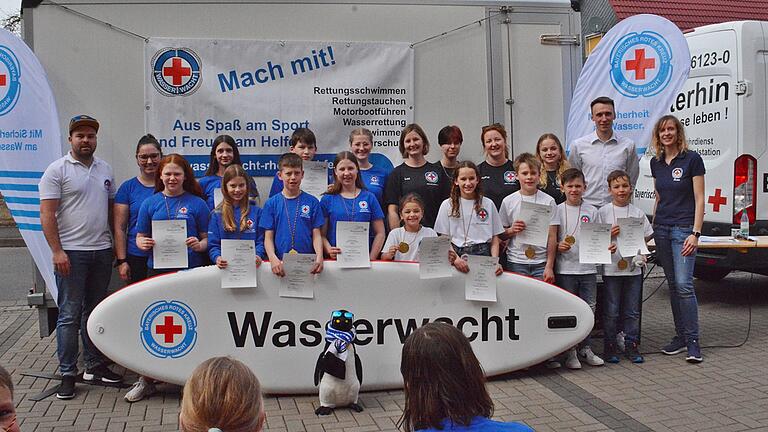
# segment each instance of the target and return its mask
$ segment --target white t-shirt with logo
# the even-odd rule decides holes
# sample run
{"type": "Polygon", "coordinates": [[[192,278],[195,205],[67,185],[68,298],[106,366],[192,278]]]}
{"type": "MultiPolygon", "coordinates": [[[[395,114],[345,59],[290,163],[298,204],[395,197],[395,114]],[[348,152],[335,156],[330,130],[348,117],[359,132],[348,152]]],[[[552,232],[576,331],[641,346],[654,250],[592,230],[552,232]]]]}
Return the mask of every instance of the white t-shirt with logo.
{"type": "Polygon", "coordinates": [[[431,228],[422,226],[417,233],[409,232],[405,231],[404,227],[399,227],[394,229],[389,233],[382,250],[387,252],[391,246],[397,246],[402,242],[408,243],[409,247],[408,252],[404,253],[397,251],[393,259],[396,261],[419,261],[419,247],[423,238],[432,237],[437,237],[437,233],[431,228]]]}
{"type": "Polygon", "coordinates": [[[450,236],[453,244],[458,247],[463,247],[478,244],[489,243],[494,236],[504,232],[498,211],[490,198],[482,197],[481,208],[475,212],[475,200],[460,198],[460,217],[450,217],[452,208],[450,198],[443,201],[439,209],[435,225],[435,231],[440,234],[450,236]]]}
{"type": "Polygon", "coordinates": [[[112,168],[107,162],[95,157],[89,167],[73,158],[69,152],[65,156],[51,163],[44,172],[39,184],[40,200],[55,199],[60,200],[56,215],[60,242],[64,250],[104,250],[112,246],[108,217],[109,213],[109,200],[114,199],[116,192],[112,168]]]}
{"type": "MultiPolygon", "coordinates": [[[[512,225],[519,215],[521,202],[524,200],[530,202],[549,205],[552,209],[550,225],[558,225],[557,212],[557,205],[554,199],[543,191],[537,190],[536,194],[531,196],[524,196],[518,191],[504,198],[501,208],[499,212],[502,225],[506,228],[512,225]]],[[[546,262],[547,256],[547,247],[531,246],[535,253],[533,258],[529,259],[525,254],[528,245],[519,244],[513,235],[509,240],[507,246],[507,259],[509,262],[525,264],[540,264],[546,262]]]]}
{"type": "Polygon", "coordinates": [[[557,215],[559,223],[558,236],[558,242],[562,242],[566,236],[570,235],[574,237],[576,241],[567,252],[562,252],[558,251],[555,267],[555,273],[560,274],[570,274],[574,275],[589,274],[597,274],[597,266],[594,264],[582,264],[579,260],[579,247],[582,242],[580,236],[581,223],[599,223],[601,220],[597,208],[585,202],[578,206],[567,205],[565,201],[557,206],[557,215]]]}
{"type": "MultiPolygon", "coordinates": [[[[617,225],[617,219],[630,217],[635,218],[643,217],[644,238],[653,235],[653,229],[645,214],[642,210],[630,203],[624,207],[615,206],[612,202],[599,209],[599,214],[602,222],[617,225]]],[[[626,257],[625,259],[629,264],[626,269],[622,270],[618,269],[618,263],[621,258],[618,249],[612,256],[612,264],[603,266],[603,275],[608,276],[625,276],[638,275],[642,273],[642,269],[631,264],[634,257],[626,257]]],[[[613,237],[611,241],[618,244],[617,238],[613,237]]]]}

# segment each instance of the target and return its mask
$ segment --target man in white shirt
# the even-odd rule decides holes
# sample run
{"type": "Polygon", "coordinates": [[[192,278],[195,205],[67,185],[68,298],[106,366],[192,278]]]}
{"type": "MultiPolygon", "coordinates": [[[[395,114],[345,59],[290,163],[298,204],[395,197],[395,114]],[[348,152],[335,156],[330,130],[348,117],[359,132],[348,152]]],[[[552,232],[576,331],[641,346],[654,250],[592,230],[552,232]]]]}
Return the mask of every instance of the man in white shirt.
{"type": "Polygon", "coordinates": [[[607,177],[613,170],[622,170],[628,173],[632,184],[636,184],[639,173],[639,158],[636,151],[635,143],[629,138],[618,136],[614,133],[613,124],[615,117],[614,101],[607,97],[599,97],[591,102],[592,119],[595,124],[595,131],[574,141],[570,147],[569,161],[572,167],[580,169],[584,173],[587,187],[583,197],[584,201],[598,208],[610,203],[612,199],[607,186],[607,177]]]}
{"type": "Polygon", "coordinates": [[[74,397],[74,388],[77,372],[78,346],[78,331],[82,339],[85,368],[83,379],[87,381],[120,382],[122,378],[107,368],[105,359],[88,337],[86,324],[90,313],[98,303],[106,297],[112,268],[112,238],[110,232],[113,200],[115,191],[112,169],[108,163],[93,156],[96,149],[99,124],[93,117],[81,115],[70,119],[68,140],[72,148],[66,155],[50,164],[41,179],[39,187],[41,221],[44,235],[53,254],[53,261],[58,290],[57,351],[62,377],[62,383],[57,393],[58,399],[70,399],[74,397]]]}

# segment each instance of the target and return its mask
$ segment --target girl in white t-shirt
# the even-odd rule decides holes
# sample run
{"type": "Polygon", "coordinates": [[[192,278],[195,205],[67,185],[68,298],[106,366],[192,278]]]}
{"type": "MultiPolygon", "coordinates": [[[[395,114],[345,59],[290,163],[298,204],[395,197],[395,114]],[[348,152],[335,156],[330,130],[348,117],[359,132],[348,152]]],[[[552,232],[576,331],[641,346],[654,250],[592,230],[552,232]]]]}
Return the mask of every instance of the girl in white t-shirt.
{"type": "MultiPolygon", "coordinates": [[[[474,163],[467,161],[459,163],[455,171],[450,198],[443,201],[439,209],[434,229],[441,235],[451,236],[452,252],[449,256],[452,263],[458,270],[465,273],[469,271],[467,260],[468,255],[499,256],[499,239],[498,235],[504,232],[498,212],[492,200],[483,196],[479,181],[480,177],[479,171],[474,163]]],[[[503,269],[499,265],[495,274],[500,275],[503,269]]]]}
{"type": "Polygon", "coordinates": [[[431,228],[422,226],[421,223],[424,213],[424,202],[416,193],[409,193],[402,198],[399,203],[399,213],[403,226],[393,229],[389,234],[385,242],[381,256],[381,260],[410,261],[419,261],[418,250],[422,239],[428,237],[437,237],[437,233],[431,228]]]}

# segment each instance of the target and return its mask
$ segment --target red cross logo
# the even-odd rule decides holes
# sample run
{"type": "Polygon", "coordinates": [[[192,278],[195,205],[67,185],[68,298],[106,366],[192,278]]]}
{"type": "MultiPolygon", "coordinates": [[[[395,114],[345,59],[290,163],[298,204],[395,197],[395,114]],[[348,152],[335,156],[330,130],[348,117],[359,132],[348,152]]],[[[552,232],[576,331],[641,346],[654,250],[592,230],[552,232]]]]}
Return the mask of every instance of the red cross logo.
{"type": "Polygon", "coordinates": [[[721,192],[722,192],[720,188],[716,188],[713,196],[708,196],[708,203],[713,205],[713,212],[720,212],[720,205],[726,205],[727,201],[727,197],[721,196],[721,192]]]}
{"type": "Polygon", "coordinates": [[[172,67],[163,67],[163,75],[164,77],[168,76],[172,78],[172,83],[174,86],[178,86],[182,85],[182,81],[184,77],[191,76],[192,72],[190,67],[186,67],[182,66],[182,59],[175,56],[172,60],[172,67]]]}
{"type": "Polygon", "coordinates": [[[3,87],[7,85],[7,75],[5,74],[0,74],[0,86],[3,87]]]}
{"type": "Polygon", "coordinates": [[[635,58],[632,60],[628,60],[625,62],[627,71],[631,70],[635,70],[635,80],[642,80],[646,79],[646,69],[655,69],[655,58],[645,58],[645,48],[642,49],[635,49],[635,58]]]}
{"type": "Polygon", "coordinates": [[[175,325],[173,316],[167,314],[164,318],[164,324],[160,325],[156,325],[155,330],[156,333],[164,336],[164,343],[173,343],[175,335],[183,333],[183,329],[181,325],[175,325]]]}

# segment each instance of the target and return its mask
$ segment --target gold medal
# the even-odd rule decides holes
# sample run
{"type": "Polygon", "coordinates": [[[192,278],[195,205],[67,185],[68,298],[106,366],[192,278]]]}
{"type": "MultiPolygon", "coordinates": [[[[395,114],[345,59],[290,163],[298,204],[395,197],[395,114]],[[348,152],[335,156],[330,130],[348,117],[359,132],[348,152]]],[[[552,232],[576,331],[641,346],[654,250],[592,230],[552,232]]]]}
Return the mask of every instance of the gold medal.
{"type": "Polygon", "coordinates": [[[535,255],[535,251],[533,247],[532,246],[528,246],[525,251],[525,254],[528,259],[533,259],[535,255]]]}
{"type": "Polygon", "coordinates": [[[299,253],[294,249],[292,248],[289,252],[289,254],[294,255],[299,253]]]}
{"type": "Polygon", "coordinates": [[[398,246],[398,250],[399,252],[404,254],[408,252],[410,248],[408,243],[404,242],[400,242],[398,246]]]}
{"type": "Polygon", "coordinates": [[[575,244],[576,240],[574,236],[570,235],[567,235],[564,240],[567,244],[571,245],[575,244]]]}
{"type": "Polygon", "coordinates": [[[628,262],[623,258],[622,258],[618,261],[617,266],[619,270],[623,270],[627,269],[628,265],[628,262]]]}

